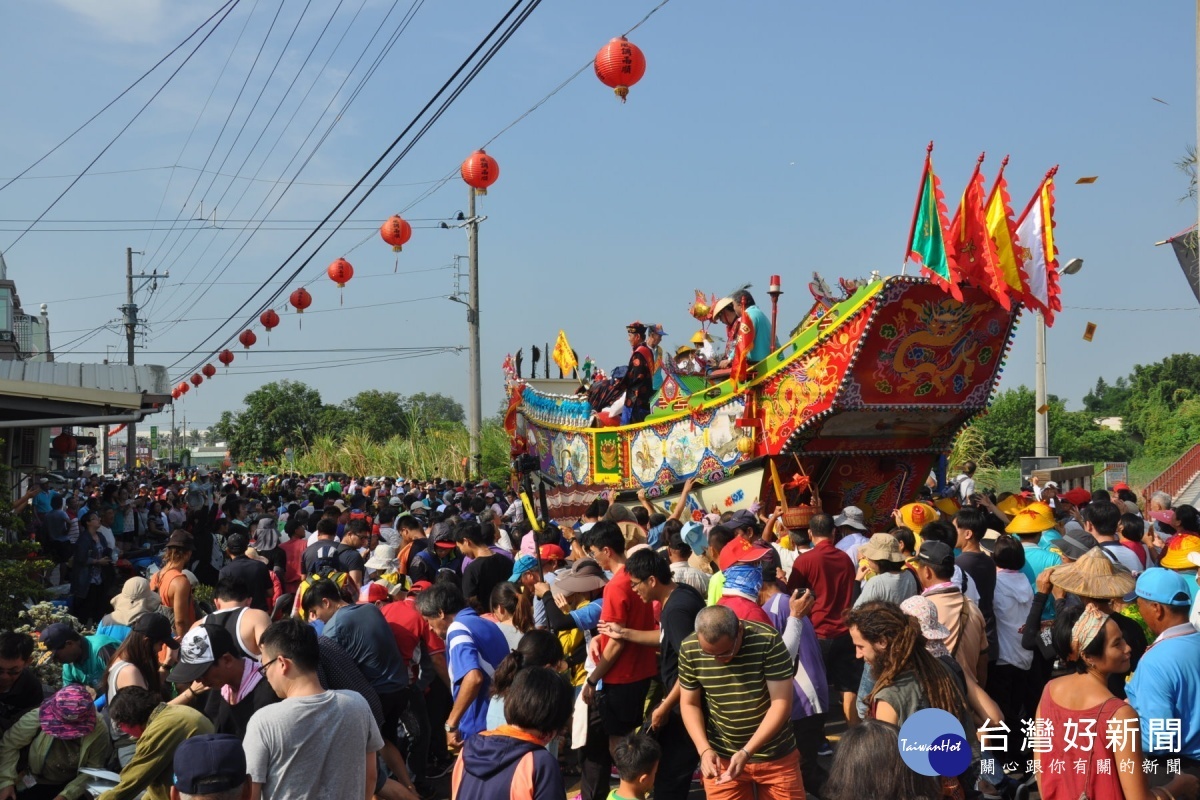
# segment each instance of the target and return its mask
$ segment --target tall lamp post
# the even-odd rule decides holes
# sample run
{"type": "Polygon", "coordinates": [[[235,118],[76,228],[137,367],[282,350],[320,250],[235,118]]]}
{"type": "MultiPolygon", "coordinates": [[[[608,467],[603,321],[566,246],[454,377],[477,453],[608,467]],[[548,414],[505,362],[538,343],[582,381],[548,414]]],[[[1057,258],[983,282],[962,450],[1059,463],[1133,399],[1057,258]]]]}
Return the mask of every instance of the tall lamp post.
{"type": "MultiPolygon", "coordinates": [[[[1035,340],[1036,344],[1035,365],[1035,457],[1048,457],[1049,453],[1048,407],[1046,382],[1046,326],[1042,311],[1035,311],[1035,340]]],[[[1073,257],[1060,270],[1061,274],[1072,275],[1078,273],[1083,266],[1083,259],[1073,257]]]]}

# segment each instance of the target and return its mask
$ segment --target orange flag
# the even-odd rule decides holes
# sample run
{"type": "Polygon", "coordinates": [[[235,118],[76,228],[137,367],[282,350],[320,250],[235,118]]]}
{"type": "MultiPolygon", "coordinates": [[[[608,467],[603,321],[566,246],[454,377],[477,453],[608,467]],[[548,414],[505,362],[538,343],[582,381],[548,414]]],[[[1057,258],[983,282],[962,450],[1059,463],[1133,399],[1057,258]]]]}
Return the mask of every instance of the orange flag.
{"type": "Polygon", "coordinates": [[[980,167],[985,155],[981,154],[961,199],[960,204],[950,225],[950,247],[954,248],[958,268],[962,278],[981,288],[996,300],[1006,310],[1011,308],[1011,298],[997,262],[996,249],[988,230],[984,204],[985,199],[983,181],[980,167]]]}

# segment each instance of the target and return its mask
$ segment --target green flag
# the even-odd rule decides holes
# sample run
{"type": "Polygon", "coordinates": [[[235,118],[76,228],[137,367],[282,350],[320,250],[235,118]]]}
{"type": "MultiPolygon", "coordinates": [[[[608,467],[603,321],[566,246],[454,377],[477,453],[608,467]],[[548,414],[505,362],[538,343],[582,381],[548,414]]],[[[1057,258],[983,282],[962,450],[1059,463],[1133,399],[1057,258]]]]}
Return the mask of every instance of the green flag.
{"type": "Polygon", "coordinates": [[[947,228],[946,209],[939,182],[932,168],[931,144],[926,160],[909,239],[907,257],[922,265],[922,273],[958,300],[962,301],[957,267],[953,253],[948,249],[945,232],[947,228]]]}

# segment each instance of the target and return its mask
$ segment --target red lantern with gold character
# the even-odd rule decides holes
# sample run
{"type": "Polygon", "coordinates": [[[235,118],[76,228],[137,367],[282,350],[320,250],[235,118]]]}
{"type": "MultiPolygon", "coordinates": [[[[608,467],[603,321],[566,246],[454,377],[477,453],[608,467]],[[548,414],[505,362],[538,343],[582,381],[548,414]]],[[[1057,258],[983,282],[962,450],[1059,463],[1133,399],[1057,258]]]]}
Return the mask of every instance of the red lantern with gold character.
{"type": "Polygon", "coordinates": [[[201,370],[204,376],[209,379],[213,378],[215,375],[217,370],[211,363],[207,363],[201,370]]]}
{"type": "MultiPolygon", "coordinates": [[[[331,263],[327,269],[327,274],[332,281],[335,282],[340,291],[352,279],[354,272],[352,265],[345,258],[339,258],[331,263]]],[[[339,305],[343,304],[341,293],[339,293],[339,305]]]]}
{"type": "Polygon", "coordinates": [[[467,184],[475,189],[477,195],[486,195],[488,187],[495,183],[499,176],[499,166],[495,159],[488,155],[482,149],[474,152],[462,163],[460,172],[463,179],[467,184]]]}
{"type": "Polygon", "coordinates": [[[242,344],[244,348],[248,350],[251,346],[255,344],[258,339],[252,330],[247,329],[240,333],[237,340],[242,344]]]}
{"type": "Polygon", "coordinates": [[[622,36],[613,39],[598,52],[594,61],[595,73],[601,82],[614,89],[614,93],[624,102],[631,86],[637,83],[645,74],[646,62],[642,50],[622,36]]]}
{"type": "Polygon", "coordinates": [[[217,359],[227,368],[235,359],[234,355],[230,350],[226,349],[220,352],[217,359]]]}
{"type": "Polygon", "coordinates": [[[269,337],[270,331],[280,323],[280,318],[277,312],[272,309],[268,309],[261,314],[259,319],[264,328],[267,333],[267,340],[269,345],[269,337]]]}

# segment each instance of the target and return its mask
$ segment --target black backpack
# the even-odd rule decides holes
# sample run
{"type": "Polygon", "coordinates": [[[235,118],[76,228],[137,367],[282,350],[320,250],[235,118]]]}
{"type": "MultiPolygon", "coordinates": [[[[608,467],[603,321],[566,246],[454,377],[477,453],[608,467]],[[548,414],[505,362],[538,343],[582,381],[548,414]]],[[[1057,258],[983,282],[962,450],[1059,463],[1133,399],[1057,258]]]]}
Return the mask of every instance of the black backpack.
{"type": "Polygon", "coordinates": [[[337,558],[344,545],[337,542],[331,542],[321,546],[316,552],[316,557],[307,572],[315,574],[339,573],[341,569],[337,558]]]}

